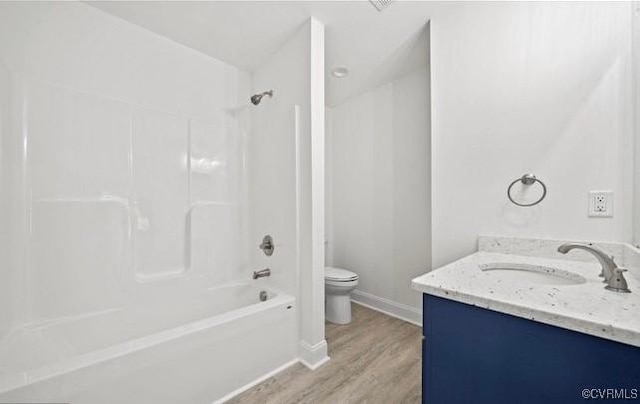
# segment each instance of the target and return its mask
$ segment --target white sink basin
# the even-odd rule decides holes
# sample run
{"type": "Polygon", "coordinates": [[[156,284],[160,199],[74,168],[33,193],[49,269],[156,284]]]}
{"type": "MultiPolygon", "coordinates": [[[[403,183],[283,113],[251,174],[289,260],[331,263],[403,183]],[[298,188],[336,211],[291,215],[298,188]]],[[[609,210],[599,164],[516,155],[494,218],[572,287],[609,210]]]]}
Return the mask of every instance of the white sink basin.
{"type": "Polygon", "coordinates": [[[487,276],[493,277],[498,281],[513,282],[521,284],[554,285],[562,286],[563,285],[575,285],[585,283],[587,279],[577,274],[556,268],[529,264],[509,263],[488,263],[479,265],[480,270],[487,276]]]}

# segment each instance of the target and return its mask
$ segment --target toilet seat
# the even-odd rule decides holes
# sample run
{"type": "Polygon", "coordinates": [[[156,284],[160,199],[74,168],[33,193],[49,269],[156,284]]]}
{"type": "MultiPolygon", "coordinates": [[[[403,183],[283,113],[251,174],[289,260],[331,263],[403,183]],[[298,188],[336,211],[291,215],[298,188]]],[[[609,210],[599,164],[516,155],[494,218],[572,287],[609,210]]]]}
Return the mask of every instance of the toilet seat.
{"type": "Polygon", "coordinates": [[[325,267],[325,281],[329,281],[333,283],[336,282],[352,282],[358,280],[358,276],[356,273],[349,271],[345,269],[332,267],[325,267]]]}

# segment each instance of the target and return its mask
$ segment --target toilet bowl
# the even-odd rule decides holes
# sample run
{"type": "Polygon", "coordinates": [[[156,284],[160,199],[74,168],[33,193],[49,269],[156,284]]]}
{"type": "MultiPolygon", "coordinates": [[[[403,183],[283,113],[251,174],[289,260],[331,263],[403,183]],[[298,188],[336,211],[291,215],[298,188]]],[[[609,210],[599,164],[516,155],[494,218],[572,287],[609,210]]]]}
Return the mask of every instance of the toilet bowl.
{"type": "Polygon", "coordinates": [[[338,324],[347,324],[351,322],[351,316],[350,293],[358,284],[358,274],[341,268],[325,267],[325,316],[328,321],[338,324]]]}

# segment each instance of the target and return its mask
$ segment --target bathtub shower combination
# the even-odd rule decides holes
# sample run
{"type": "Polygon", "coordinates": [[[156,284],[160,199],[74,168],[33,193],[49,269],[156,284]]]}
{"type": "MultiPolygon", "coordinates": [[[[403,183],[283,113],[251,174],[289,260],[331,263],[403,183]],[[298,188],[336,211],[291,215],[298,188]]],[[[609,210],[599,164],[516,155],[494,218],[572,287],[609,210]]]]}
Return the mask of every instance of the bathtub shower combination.
{"type": "MultiPolygon", "coordinates": [[[[23,296],[16,296],[16,315],[29,319],[8,329],[0,341],[0,401],[48,401],[54,396],[81,402],[125,402],[132,397],[146,397],[152,402],[210,402],[229,393],[230,386],[240,387],[294,358],[296,315],[293,295],[263,286],[266,280],[251,280],[249,263],[240,256],[245,241],[237,230],[243,225],[243,203],[234,198],[241,192],[232,181],[241,178],[242,141],[240,132],[227,131],[226,156],[211,148],[214,158],[190,157],[189,163],[163,152],[161,143],[148,137],[180,128],[179,118],[46,84],[23,80],[10,85],[22,90],[11,103],[26,120],[18,125],[25,153],[19,168],[23,170],[25,207],[24,226],[16,229],[15,236],[24,235],[25,273],[16,276],[15,284],[23,296]],[[222,189],[227,200],[198,200],[179,207],[175,198],[190,199],[176,191],[196,193],[199,179],[222,189]],[[102,193],[100,174],[105,174],[104,183],[118,181],[113,174],[120,162],[124,173],[132,173],[130,194],[102,193]],[[80,139],[88,133],[81,130],[109,127],[108,138],[80,139]],[[69,128],[68,138],[51,136],[50,130],[69,128]],[[83,159],[95,172],[77,169],[78,159],[83,159]],[[125,139],[117,139],[114,125],[121,122],[125,139]],[[112,163],[104,158],[121,159],[112,170],[99,171],[112,163]],[[128,138],[128,126],[141,131],[128,138]],[[122,146],[122,156],[117,156],[117,146],[122,146]],[[114,156],[100,156],[105,150],[114,156]]],[[[199,124],[192,120],[182,126],[191,129],[182,139],[170,139],[187,150],[194,156],[198,142],[205,144],[216,131],[194,131],[199,124]]],[[[208,153],[202,148],[199,157],[208,153]]]]}
{"type": "Polygon", "coordinates": [[[191,130],[171,140],[184,151],[191,150],[188,163],[161,150],[163,145],[149,137],[180,128],[180,118],[34,81],[16,79],[7,74],[12,89],[21,89],[9,102],[26,119],[18,125],[25,153],[19,168],[23,169],[25,207],[24,228],[16,228],[16,235],[24,234],[25,272],[14,281],[23,296],[17,296],[15,317],[22,315],[28,320],[7,330],[0,341],[0,402],[49,401],[54,397],[76,402],[126,402],[133,397],[155,402],[210,402],[292,360],[296,333],[295,297],[264,285],[265,280],[252,280],[250,263],[240,257],[245,242],[239,230],[243,224],[243,202],[239,200],[240,187],[232,181],[242,178],[243,134],[230,129],[225,135],[226,155],[212,147],[212,158],[193,156],[207,156],[202,146],[215,131],[195,131],[197,121],[182,122],[191,130]],[[112,163],[104,158],[121,159],[123,173],[131,173],[129,194],[103,193],[102,183],[114,183],[116,168],[100,171],[112,163]],[[180,206],[175,198],[190,199],[176,191],[190,192],[192,200],[201,180],[221,190],[226,200],[200,199],[180,206]],[[106,138],[81,139],[86,130],[105,126],[111,131],[106,138]],[[77,169],[78,159],[84,159],[96,172],[77,169]],[[123,139],[118,139],[114,126],[122,122],[123,139]],[[58,137],[51,136],[51,130],[61,130],[58,137]]]}
{"type": "Polygon", "coordinates": [[[300,337],[296,190],[297,180],[296,149],[299,107],[281,88],[271,64],[250,73],[201,54],[81,3],[41,4],[0,4],[0,197],[0,222],[3,228],[0,257],[0,402],[147,403],[210,403],[224,399],[282,367],[297,361],[300,337]],[[270,255],[261,243],[266,234],[273,236],[270,255]]]}

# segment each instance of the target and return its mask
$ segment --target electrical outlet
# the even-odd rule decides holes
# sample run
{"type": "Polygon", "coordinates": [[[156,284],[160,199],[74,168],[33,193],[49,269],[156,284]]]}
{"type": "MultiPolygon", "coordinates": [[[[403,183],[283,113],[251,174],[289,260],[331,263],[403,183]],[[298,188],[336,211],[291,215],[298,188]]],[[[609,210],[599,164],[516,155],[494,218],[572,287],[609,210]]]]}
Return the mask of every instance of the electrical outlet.
{"type": "Polygon", "coordinates": [[[588,195],[588,217],[613,217],[613,191],[590,191],[588,195]]]}

